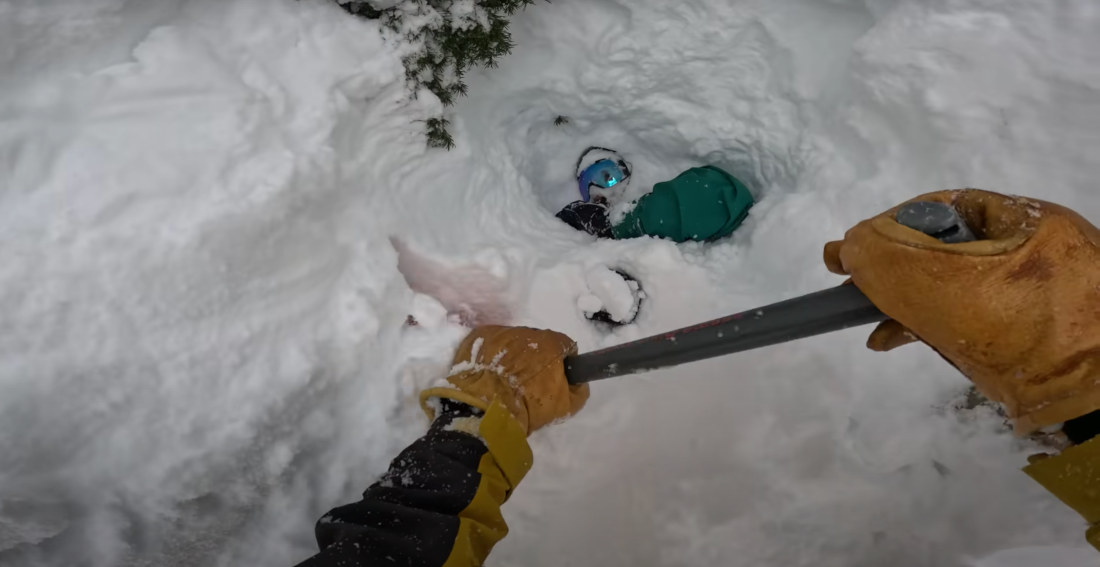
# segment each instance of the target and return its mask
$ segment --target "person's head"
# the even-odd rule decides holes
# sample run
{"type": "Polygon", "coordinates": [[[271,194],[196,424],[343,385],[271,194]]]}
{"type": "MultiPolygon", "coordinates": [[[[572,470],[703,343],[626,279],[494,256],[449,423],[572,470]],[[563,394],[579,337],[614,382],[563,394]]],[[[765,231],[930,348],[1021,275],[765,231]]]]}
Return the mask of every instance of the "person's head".
{"type": "Polygon", "coordinates": [[[582,200],[589,202],[595,202],[594,198],[602,198],[605,204],[611,189],[619,187],[627,182],[631,173],[628,165],[623,159],[602,159],[593,163],[581,171],[578,177],[578,187],[582,200]]]}

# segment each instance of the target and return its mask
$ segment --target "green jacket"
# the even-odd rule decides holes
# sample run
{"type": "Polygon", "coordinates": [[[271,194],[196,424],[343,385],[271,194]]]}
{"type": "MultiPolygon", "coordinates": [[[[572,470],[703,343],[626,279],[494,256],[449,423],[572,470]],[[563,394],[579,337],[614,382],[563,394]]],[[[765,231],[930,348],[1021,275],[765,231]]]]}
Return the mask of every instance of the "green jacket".
{"type": "Polygon", "coordinates": [[[730,174],[714,166],[705,166],[687,170],[671,181],[656,184],[652,192],[639,199],[635,207],[623,220],[612,227],[613,236],[618,239],[632,238],[646,235],[670,239],[678,242],[715,240],[729,235],[741,224],[754,202],[752,196],[744,185],[730,174]]]}

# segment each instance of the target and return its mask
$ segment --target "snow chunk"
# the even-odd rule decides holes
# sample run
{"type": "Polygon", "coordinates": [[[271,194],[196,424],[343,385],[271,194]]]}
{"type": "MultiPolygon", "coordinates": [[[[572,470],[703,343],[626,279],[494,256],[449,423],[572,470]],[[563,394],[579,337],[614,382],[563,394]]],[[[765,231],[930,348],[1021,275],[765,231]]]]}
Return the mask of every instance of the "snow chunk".
{"type": "Polygon", "coordinates": [[[596,305],[589,297],[595,297],[603,309],[616,321],[628,321],[633,319],[637,313],[640,298],[639,293],[640,289],[637,282],[624,279],[622,275],[606,267],[600,267],[590,270],[586,275],[586,282],[591,293],[591,296],[583,296],[578,301],[578,305],[588,313],[593,313],[601,309],[589,310],[584,308],[596,305]]]}

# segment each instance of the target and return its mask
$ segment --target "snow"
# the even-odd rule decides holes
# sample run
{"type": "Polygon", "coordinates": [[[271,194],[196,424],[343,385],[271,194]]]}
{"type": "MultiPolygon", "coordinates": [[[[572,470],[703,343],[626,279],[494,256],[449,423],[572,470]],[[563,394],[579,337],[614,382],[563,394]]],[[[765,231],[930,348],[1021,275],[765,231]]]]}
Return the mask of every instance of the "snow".
{"type": "MultiPolygon", "coordinates": [[[[556,328],[591,350],[835,285],[820,263],[821,246],[857,221],[926,190],[973,186],[1053,200],[1100,220],[1094,156],[1100,147],[1100,8],[1093,1],[967,0],[619,0],[537,3],[514,19],[515,52],[490,72],[470,75],[470,96],[454,110],[455,151],[426,151],[420,122],[440,110],[430,95],[407,96],[399,46],[384,42],[378,27],[321,0],[0,2],[0,390],[0,565],[289,565],[315,551],[312,524],[328,508],[353,500],[425,426],[416,391],[445,375],[466,322],[504,322],[556,328]],[[713,163],[744,179],[759,200],[744,227],[722,243],[679,245],[653,239],[598,243],[555,220],[549,211],[575,198],[574,161],[589,144],[615,148],[633,165],[630,198],[694,165],[713,163]],[[591,269],[618,267],[641,280],[648,297],[636,323],[608,332],[586,322],[577,306],[591,269]]],[[[512,531],[489,559],[492,565],[1081,565],[1089,560],[1082,521],[1017,470],[1036,446],[1012,438],[994,415],[960,416],[948,409],[966,382],[929,350],[913,346],[888,355],[867,352],[859,329],[594,385],[586,411],[532,438],[537,464],[504,510],[512,531]]]]}
{"type": "Polygon", "coordinates": [[[632,321],[636,314],[643,294],[636,281],[627,281],[622,275],[607,267],[600,266],[590,269],[584,277],[588,292],[580,296],[577,301],[577,307],[587,317],[602,310],[606,312],[613,321],[622,322],[632,321]]]}

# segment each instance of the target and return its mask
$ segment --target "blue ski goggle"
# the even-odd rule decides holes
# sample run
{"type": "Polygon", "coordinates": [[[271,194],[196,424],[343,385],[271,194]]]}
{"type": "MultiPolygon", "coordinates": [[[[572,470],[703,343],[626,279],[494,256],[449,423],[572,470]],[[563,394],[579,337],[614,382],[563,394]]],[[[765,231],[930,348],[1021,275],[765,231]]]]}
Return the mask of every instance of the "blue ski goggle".
{"type": "Polygon", "coordinates": [[[604,159],[594,163],[583,171],[578,178],[579,191],[585,203],[590,200],[590,190],[593,186],[606,189],[611,188],[630,177],[630,172],[626,163],[621,160],[617,162],[610,159],[604,159]]]}

